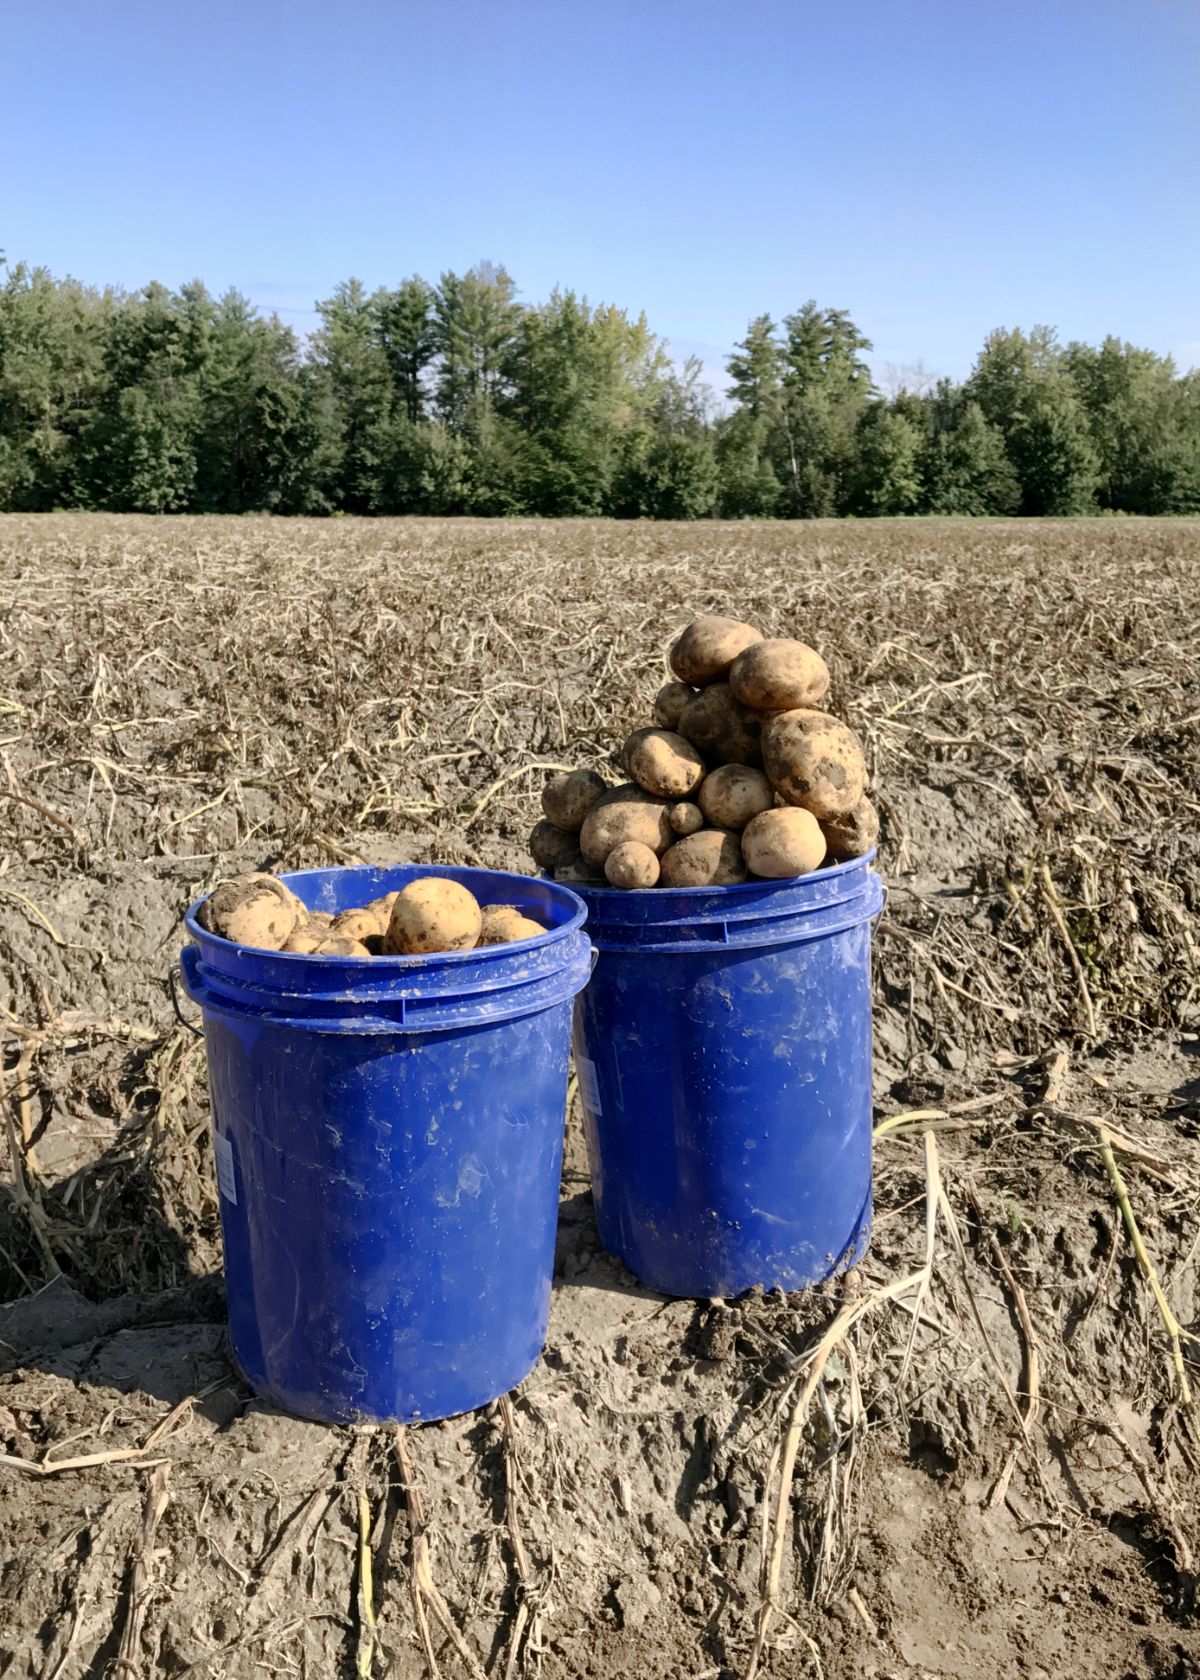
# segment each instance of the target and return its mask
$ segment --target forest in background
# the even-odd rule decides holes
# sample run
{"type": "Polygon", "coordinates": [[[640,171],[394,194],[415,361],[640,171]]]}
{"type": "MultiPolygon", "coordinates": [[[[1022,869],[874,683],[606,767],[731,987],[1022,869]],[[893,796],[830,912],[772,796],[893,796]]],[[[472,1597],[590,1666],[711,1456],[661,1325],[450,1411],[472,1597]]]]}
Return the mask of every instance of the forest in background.
{"type": "Polygon", "coordinates": [[[1200,513],[1200,372],[1179,373],[1171,359],[1109,337],[1099,347],[1059,342],[1052,329],[996,330],[986,339],[969,378],[880,393],[864,358],[873,347],[846,312],[809,302],[778,322],[759,315],[728,359],[729,397],[718,405],[695,360],[678,365],[643,317],[557,289],[543,304],[524,304],[505,269],[486,263],[431,284],[417,276],[372,292],[352,278],[317,306],[320,325],[306,340],[232,290],[216,298],[198,281],[173,292],[156,282],[135,293],[93,288],[17,263],[0,288],[0,511],[83,509],[154,512],[592,516],[627,518],[788,518],[922,514],[1066,516],[1102,512],[1154,515],[1200,513]]]}

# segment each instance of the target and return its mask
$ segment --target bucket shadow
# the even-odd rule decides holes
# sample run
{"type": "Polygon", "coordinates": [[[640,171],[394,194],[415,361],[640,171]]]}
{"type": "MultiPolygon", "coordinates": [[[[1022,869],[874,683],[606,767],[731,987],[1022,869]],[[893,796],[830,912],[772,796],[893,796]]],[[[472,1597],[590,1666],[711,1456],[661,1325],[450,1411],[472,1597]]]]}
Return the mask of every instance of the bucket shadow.
{"type": "Polygon", "coordinates": [[[554,1275],[555,1293],[577,1289],[606,1291],[635,1300],[667,1304],[672,1298],[645,1287],[615,1258],[603,1251],[595,1222],[593,1199],[591,1190],[584,1190],[563,1197],[560,1201],[554,1275]]]}

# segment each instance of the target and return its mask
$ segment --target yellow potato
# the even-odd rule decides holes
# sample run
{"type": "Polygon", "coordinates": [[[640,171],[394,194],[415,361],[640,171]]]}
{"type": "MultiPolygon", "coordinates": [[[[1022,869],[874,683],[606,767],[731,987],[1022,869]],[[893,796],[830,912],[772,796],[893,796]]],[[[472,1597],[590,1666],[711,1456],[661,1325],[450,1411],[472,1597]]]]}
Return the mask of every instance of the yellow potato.
{"type": "Polygon", "coordinates": [[[654,887],[658,881],[660,873],[659,857],[651,848],[637,841],[629,841],[619,845],[610,852],[605,862],[605,874],[608,881],[614,887],[630,890],[654,887]]]}
{"type": "Polygon", "coordinates": [[[675,730],[684,706],[694,697],[697,691],[687,684],[679,682],[669,682],[659,692],[655,699],[653,711],[656,724],[667,729],[675,730]]]}
{"type": "Polygon", "coordinates": [[[735,884],[746,880],[746,871],[738,834],[714,829],[707,829],[677,841],[664,855],[661,861],[661,885],[670,888],[681,888],[735,884]]]}
{"type": "Polygon", "coordinates": [[[441,877],[424,877],[409,883],[399,894],[394,905],[386,940],[387,950],[393,954],[424,954],[470,950],[476,945],[482,928],[482,915],[478,903],[467,889],[454,881],[441,877]]]}
{"type": "Polygon", "coordinates": [[[694,746],[681,735],[665,729],[648,728],[639,730],[629,737],[624,750],[624,760],[630,776],[646,791],[656,796],[676,799],[690,795],[699,785],[705,774],[705,761],[694,746]]]}
{"type": "Polygon", "coordinates": [[[624,784],[607,792],[588,814],[579,836],[580,849],[585,860],[594,867],[601,868],[612,850],[621,843],[632,840],[641,842],[660,855],[675,837],[669,821],[667,802],[654,797],[635,784],[624,784]]]}
{"type": "Polygon", "coordinates": [[[799,640],[773,638],[757,642],[740,653],[731,666],[728,680],[736,698],[754,710],[772,712],[816,705],[828,692],[830,676],[826,663],[815,650],[799,640]]]}
{"type": "Polygon", "coordinates": [[[331,927],[334,918],[331,912],[308,910],[302,919],[303,925],[307,928],[314,928],[325,930],[331,927]]]}
{"type": "Polygon", "coordinates": [[[699,791],[699,806],[706,820],[714,828],[741,830],[759,813],[770,809],[774,803],[774,791],[763,772],[742,764],[732,763],[713,770],[705,779],[699,791]]]}
{"type": "Polygon", "coordinates": [[[313,946],[311,954],[320,956],[357,957],[367,958],[372,954],[367,945],[356,939],[333,934],[328,934],[313,946]]]}
{"type": "Polygon", "coordinates": [[[736,657],[750,644],[762,639],[761,632],[737,620],[710,614],[695,620],[685,628],[671,649],[670,664],[676,676],[685,684],[701,686],[716,682],[724,677],[736,657]]]}
{"type": "Polygon", "coordinates": [[[759,716],[738,701],[727,683],[717,682],[702,690],[684,709],[679,721],[678,732],[703,754],[708,763],[714,766],[737,762],[759,768],[762,763],[761,735],[763,724],[759,716]]]}
{"type": "Polygon", "coordinates": [[[579,838],[577,834],[565,832],[543,817],[534,827],[529,837],[529,851],[535,863],[544,870],[552,871],[579,853],[579,838]]]}
{"type": "Polygon", "coordinates": [[[830,858],[837,862],[846,861],[864,856],[877,844],[880,827],[879,817],[871,801],[864,795],[850,813],[824,821],[821,825],[830,858]]]}
{"type": "Polygon", "coordinates": [[[585,768],[554,777],[545,787],[542,794],[542,807],[545,818],[558,829],[569,834],[577,834],[590,810],[605,791],[606,784],[596,772],[585,768]]]}
{"type": "Polygon", "coordinates": [[[368,907],[345,910],[334,917],[329,932],[333,936],[364,942],[370,937],[383,934],[387,925],[382,923],[372,909],[368,907]]]}
{"type": "Polygon", "coordinates": [[[398,891],[393,891],[382,895],[369,902],[365,907],[375,918],[382,930],[386,931],[390,921],[392,911],[395,901],[398,896],[398,891]]]}
{"type": "Polygon", "coordinates": [[[513,942],[540,936],[546,929],[511,905],[491,905],[482,908],[482,925],[478,943],[482,947],[513,942]]]}
{"type": "Polygon", "coordinates": [[[198,921],[206,930],[246,947],[280,950],[294,931],[298,920],[297,909],[298,901],[272,877],[259,877],[221,882],[199,908],[198,921]]]}
{"type": "Polygon", "coordinates": [[[682,801],[672,805],[668,812],[668,819],[672,828],[676,834],[686,836],[697,832],[704,827],[704,815],[699,805],[689,801],[682,801]]]}
{"type": "Polygon", "coordinates": [[[323,936],[322,930],[306,928],[295,929],[281,949],[286,953],[295,954],[309,954],[315,951],[323,936]]]}
{"type": "Polygon", "coordinates": [[[753,875],[769,879],[786,878],[805,874],[819,867],[825,858],[827,842],[816,819],[807,809],[785,806],[763,811],[749,823],[742,834],[742,848],[746,863],[753,875]]]}
{"type": "Polygon", "coordinates": [[[851,812],[865,792],[866,769],[862,746],[848,726],[824,712],[796,708],[767,717],[762,728],[763,763],[768,779],[786,803],[803,808],[822,821],[851,812]]]}

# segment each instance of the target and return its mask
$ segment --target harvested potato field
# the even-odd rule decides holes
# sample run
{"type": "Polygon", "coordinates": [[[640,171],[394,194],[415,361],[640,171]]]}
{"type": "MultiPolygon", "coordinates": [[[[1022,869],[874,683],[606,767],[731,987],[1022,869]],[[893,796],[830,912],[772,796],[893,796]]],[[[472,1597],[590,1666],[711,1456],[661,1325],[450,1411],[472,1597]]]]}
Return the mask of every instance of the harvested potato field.
{"type": "Polygon", "coordinates": [[[0,987],[6,1147],[0,1217],[0,1675],[16,1680],[138,1675],[716,1680],[809,1677],[1185,1680],[1200,1670],[1200,524],[1181,522],[852,522],[797,525],[295,521],[56,516],[0,519],[0,987]],[[866,740],[890,901],[876,941],[876,1221],[868,1259],[834,1286],[700,1303],[653,1296],[598,1249],[574,1087],[569,1105],[554,1304],[545,1359],[513,1396],[478,1414],[407,1430],[328,1428],[283,1417],[251,1399],[228,1361],[202,1045],[176,1016],[170,986],[184,907],[225,874],[342,862],[455,862],[524,870],[542,782],[554,769],[606,765],[662,687],[671,637],[697,612],[727,613],[815,645],[832,667],[830,703],[866,740]]]}

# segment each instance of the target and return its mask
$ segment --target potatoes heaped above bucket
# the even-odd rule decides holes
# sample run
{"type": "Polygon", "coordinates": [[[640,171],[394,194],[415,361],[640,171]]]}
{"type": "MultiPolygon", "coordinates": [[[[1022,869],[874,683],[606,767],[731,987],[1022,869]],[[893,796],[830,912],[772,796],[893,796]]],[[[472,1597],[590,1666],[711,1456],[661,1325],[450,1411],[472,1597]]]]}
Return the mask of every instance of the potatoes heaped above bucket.
{"type": "Polygon", "coordinates": [[[866,792],[868,772],[862,743],[846,723],[823,708],[830,686],[830,671],[819,651],[797,638],[771,637],[735,618],[707,614],[686,626],[672,642],[669,659],[672,678],[659,688],[649,706],[652,722],[631,732],[619,760],[631,782],[609,788],[595,769],[581,768],[553,779],[542,796],[544,817],[531,834],[530,852],[537,866],[563,884],[637,889],[731,885],[750,877],[785,880],[865,855],[878,839],[879,818],[866,792]]]}
{"type": "Polygon", "coordinates": [[[481,906],[468,889],[444,876],[421,877],[365,905],[330,916],[327,912],[309,911],[277,876],[253,874],[220,882],[200,907],[196,917],[202,929],[243,946],[300,955],[364,958],[460,952],[529,940],[547,931],[513,905],[481,906]]]}

